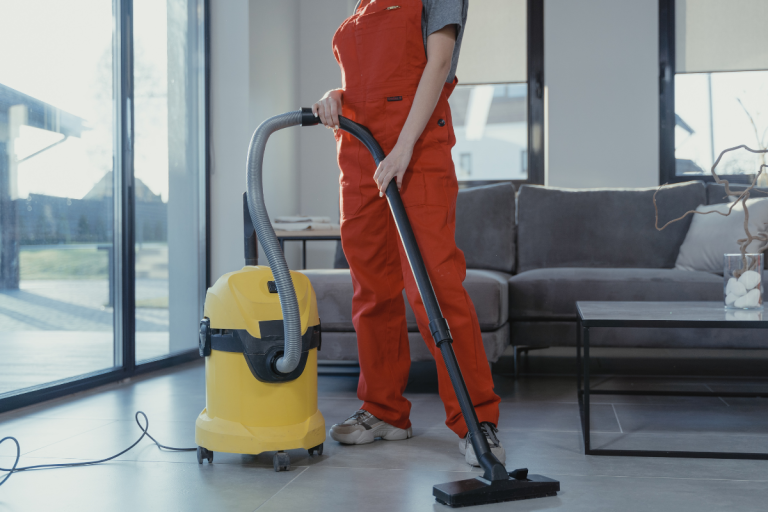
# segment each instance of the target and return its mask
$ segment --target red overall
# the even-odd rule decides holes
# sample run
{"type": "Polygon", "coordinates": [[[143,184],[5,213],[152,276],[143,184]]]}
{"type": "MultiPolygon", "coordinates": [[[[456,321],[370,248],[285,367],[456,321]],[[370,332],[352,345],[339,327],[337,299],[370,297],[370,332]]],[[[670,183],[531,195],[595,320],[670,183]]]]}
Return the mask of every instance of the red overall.
{"type": "MultiPolygon", "coordinates": [[[[439,350],[432,340],[425,311],[385,197],[381,198],[373,177],[376,167],[370,153],[353,136],[339,130],[336,136],[340,170],[341,235],[353,282],[352,320],[357,334],[360,369],[358,396],[364,403],[362,408],[398,428],[409,428],[410,402],[402,396],[409,376],[410,354],[402,291],[404,287],[417,320],[419,330],[437,362],[440,395],[445,405],[448,427],[464,438],[467,429],[439,350]]],[[[415,147],[400,192],[440,305],[454,338],[454,348],[479,420],[497,424],[499,397],[494,394],[492,379],[474,306],[462,284],[467,271],[463,254],[455,245],[455,209],[458,186],[451,154],[455,139],[448,100],[457,80],[445,85],[433,114],[415,147]]],[[[422,35],[422,0],[364,0],[355,14],[343,22],[333,38],[334,54],[342,70],[343,115],[368,127],[387,154],[393,149],[413,103],[414,95],[427,62],[422,35]]]]}

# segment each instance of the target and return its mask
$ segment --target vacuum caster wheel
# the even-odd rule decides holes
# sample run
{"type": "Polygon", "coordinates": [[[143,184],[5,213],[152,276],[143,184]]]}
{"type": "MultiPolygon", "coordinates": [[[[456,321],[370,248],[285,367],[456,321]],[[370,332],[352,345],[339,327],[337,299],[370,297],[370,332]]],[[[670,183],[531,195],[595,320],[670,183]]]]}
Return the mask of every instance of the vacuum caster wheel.
{"type": "Polygon", "coordinates": [[[273,461],[274,470],[277,472],[284,471],[288,471],[290,468],[290,459],[288,454],[282,451],[278,451],[274,456],[273,461]]]}
{"type": "Polygon", "coordinates": [[[308,450],[310,456],[316,455],[321,456],[323,453],[323,444],[321,443],[321,444],[316,446],[309,449],[308,450]]]}
{"type": "Polygon", "coordinates": [[[197,460],[199,464],[202,464],[205,458],[210,463],[214,462],[213,461],[214,452],[202,447],[198,446],[197,449],[197,460]]]}

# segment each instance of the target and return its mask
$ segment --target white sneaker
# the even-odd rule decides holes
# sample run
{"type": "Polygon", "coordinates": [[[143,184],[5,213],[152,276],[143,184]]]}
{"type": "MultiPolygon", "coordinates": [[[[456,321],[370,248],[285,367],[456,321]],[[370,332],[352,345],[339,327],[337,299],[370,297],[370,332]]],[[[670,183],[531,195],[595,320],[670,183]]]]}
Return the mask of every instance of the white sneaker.
{"type": "MultiPolygon", "coordinates": [[[[485,435],[491,451],[502,464],[505,464],[506,460],[505,450],[495,434],[499,430],[491,423],[487,422],[483,422],[480,426],[485,435]]],[[[465,455],[465,459],[468,464],[479,467],[479,463],[473,446],[469,438],[469,433],[464,438],[459,441],[459,449],[461,454],[465,455]]]]}
{"type": "Polygon", "coordinates": [[[401,429],[380,420],[367,411],[361,409],[355,413],[342,423],[333,425],[329,432],[330,437],[339,443],[351,445],[372,443],[376,438],[387,440],[404,440],[412,437],[412,428],[401,429]]]}

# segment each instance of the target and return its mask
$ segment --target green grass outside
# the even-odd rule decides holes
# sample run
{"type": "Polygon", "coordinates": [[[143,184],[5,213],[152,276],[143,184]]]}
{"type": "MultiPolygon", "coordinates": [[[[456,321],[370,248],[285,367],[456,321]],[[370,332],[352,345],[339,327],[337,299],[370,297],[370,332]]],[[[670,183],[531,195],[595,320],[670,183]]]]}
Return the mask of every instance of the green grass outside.
{"type": "Polygon", "coordinates": [[[168,297],[155,297],[157,298],[143,299],[137,299],[135,302],[135,308],[140,308],[168,309],[168,297]]]}
{"type": "Polygon", "coordinates": [[[108,267],[108,251],[100,251],[95,248],[69,249],[36,249],[32,247],[22,247],[20,253],[21,280],[91,279],[107,279],[108,267]]]}

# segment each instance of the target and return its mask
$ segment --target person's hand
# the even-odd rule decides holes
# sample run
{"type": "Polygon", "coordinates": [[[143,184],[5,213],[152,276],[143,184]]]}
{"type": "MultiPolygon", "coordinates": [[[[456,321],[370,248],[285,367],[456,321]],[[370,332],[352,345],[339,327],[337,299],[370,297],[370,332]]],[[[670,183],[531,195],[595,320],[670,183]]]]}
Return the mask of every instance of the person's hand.
{"type": "Polygon", "coordinates": [[[343,91],[340,89],[329,90],[317,103],[312,106],[312,113],[320,119],[321,123],[327,127],[336,130],[339,128],[339,115],[342,111],[342,97],[343,91]]]}
{"type": "Polygon", "coordinates": [[[394,177],[399,191],[402,184],[403,178],[411,159],[413,150],[412,146],[398,142],[390,153],[379,165],[373,177],[376,182],[380,192],[378,196],[383,197],[390,182],[394,177]]]}

